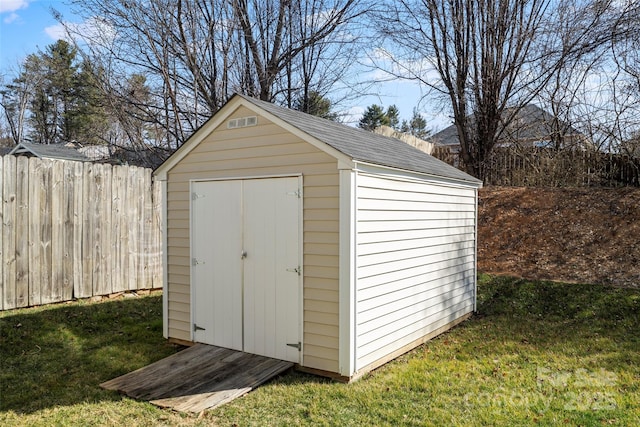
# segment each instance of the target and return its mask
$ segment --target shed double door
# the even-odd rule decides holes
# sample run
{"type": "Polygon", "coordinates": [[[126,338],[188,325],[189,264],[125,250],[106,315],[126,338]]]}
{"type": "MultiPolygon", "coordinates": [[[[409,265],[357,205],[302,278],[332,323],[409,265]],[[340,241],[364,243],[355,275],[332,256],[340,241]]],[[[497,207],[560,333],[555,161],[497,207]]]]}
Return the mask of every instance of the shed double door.
{"type": "Polygon", "coordinates": [[[194,341],[205,343],[294,362],[300,362],[301,262],[299,219],[301,214],[300,178],[270,178],[261,179],[196,182],[192,183],[192,232],[192,297],[194,341]]]}

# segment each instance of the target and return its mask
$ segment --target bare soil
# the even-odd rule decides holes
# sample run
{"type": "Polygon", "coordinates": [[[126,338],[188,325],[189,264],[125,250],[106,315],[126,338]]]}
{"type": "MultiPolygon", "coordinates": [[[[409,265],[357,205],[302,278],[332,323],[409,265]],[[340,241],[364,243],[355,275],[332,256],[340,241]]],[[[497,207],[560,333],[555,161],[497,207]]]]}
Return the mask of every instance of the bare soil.
{"type": "Polygon", "coordinates": [[[507,274],[534,279],[570,282],[593,283],[640,288],[640,189],[630,188],[615,189],[601,188],[548,188],[490,187],[480,189],[478,231],[478,265],[481,272],[496,274],[507,274]]]}

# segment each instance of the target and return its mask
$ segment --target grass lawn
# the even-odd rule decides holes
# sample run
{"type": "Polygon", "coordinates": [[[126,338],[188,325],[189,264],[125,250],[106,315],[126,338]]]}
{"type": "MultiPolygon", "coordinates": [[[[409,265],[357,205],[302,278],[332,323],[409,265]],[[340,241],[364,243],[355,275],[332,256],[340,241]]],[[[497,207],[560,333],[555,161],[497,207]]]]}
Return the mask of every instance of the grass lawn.
{"type": "Polygon", "coordinates": [[[576,285],[482,276],[479,284],[478,313],[468,321],[355,382],[347,385],[296,372],[288,373],[224,407],[198,415],[177,414],[100,389],[98,383],[143,366],[178,350],[162,338],[161,295],[97,303],[81,302],[0,313],[0,425],[122,425],[126,426],[185,425],[437,425],[582,425],[640,425],[640,291],[591,285],[576,285]]]}

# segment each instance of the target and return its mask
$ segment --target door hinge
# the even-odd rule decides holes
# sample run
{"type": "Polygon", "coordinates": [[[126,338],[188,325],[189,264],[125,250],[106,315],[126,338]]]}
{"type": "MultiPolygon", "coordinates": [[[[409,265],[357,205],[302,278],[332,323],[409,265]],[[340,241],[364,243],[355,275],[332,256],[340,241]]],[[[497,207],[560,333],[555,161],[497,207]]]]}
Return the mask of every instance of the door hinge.
{"type": "Polygon", "coordinates": [[[298,198],[301,198],[301,190],[299,189],[291,192],[287,192],[286,195],[294,196],[298,198]]]}
{"type": "Polygon", "coordinates": [[[195,332],[201,330],[203,331],[207,329],[201,327],[194,323],[193,326],[194,333],[195,332]]]}
{"type": "Polygon", "coordinates": [[[292,268],[287,268],[286,271],[291,272],[297,273],[300,277],[301,273],[301,269],[299,265],[298,267],[292,268]]]}
{"type": "Polygon", "coordinates": [[[202,194],[200,194],[193,192],[192,195],[192,201],[194,201],[198,199],[199,198],[201,198],[206,197],[202,194]]]}
{"type": "Polygon", "coordinates": [[[192,266],[196,266],[200,264],[205,264],[205,262],[203,261],[201,261],[195,258],[192,258],[192,266]]]}
{"type": "Polygon", "coordinates": [[[302,347],[301,342],[297,342],[299,343],[287,343],[286,345],[290,347],[297,348],[300,352],[302,347]]]}

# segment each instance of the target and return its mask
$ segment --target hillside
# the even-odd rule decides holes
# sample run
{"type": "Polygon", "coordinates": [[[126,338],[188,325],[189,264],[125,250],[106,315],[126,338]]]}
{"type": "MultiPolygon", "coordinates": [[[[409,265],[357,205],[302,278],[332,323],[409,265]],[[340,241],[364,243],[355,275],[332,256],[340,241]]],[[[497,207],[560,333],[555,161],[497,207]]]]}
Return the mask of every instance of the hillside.
{"type": "Polygon", "coordinates": [[[621,189],[584,188],[560,189],[517,188],[490,187],[480,190],[479,211],[479,241],[478,250],[479,270],[482,272],[570,282],[613,284],[619,286],[640,287],[640,189],[625,188],[621,189]]]}

